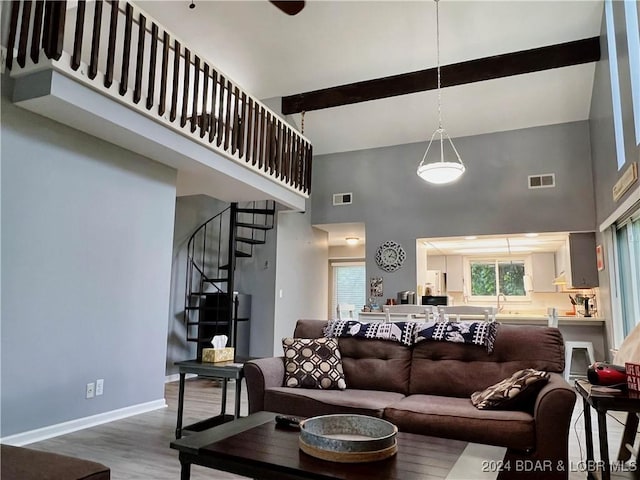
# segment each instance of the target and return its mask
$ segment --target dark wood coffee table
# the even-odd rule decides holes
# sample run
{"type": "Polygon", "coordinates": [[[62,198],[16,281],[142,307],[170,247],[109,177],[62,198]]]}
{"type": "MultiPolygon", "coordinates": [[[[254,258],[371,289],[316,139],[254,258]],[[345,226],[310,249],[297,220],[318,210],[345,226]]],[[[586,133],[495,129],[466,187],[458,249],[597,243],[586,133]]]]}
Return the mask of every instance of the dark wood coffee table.
{"type": "Polygon", "coordinates": [[[256,479],[275,480],[299,480],[306,479],[329,480],[371,480],[375,479],[422,480],[426,478],[445,478],[465,448],[468,442],[430,437],[400,432],[397,437],[398,454],[382,461],[356,464],[335,463],[314,458],[299,450],[298,443],[299,431],[277,427],[274,420],[276,413],[259,412],[229,423],[173,441],[170,447],[178,450],[181,464],[181,480],[189,480],[191,464],[204,466],[256,479]]]}

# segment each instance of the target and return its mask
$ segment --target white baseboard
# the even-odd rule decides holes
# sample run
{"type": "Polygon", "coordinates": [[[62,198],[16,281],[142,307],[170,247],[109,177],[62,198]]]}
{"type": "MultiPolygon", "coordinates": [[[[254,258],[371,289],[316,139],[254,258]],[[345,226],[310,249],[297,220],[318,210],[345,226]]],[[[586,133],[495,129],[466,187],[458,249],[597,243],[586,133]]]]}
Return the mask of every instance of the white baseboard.
{"type": "Polygon", "coordinates": [[[107,412],[65,422],[1,438],[0,443],[17,446],[22,446],[41,441],[80,430],[136,415],[167,407],[167,405],[164,398],[157,400],[127,407],[107,412]]]}
{"type": "MultiPolygon", "coordinates": [[[[169,382],[179,381],[180,375],[181,374],[173,374],[171,375],[167,375],[165,378],[165,383],[171,383],[169,382]]],[[[185,378],[187,379],[196,377],[199,375],[195,374],[186,374],[185,378]]]]}

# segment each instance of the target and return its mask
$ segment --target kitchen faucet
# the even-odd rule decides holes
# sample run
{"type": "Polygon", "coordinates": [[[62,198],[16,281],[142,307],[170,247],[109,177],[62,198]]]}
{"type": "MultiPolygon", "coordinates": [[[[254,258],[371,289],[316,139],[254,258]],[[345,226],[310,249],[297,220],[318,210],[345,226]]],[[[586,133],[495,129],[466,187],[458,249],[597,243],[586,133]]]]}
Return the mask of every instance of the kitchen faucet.
{"type": "Polygon", "coordinates": [[[501,292],[497,295],[497,311],[500,312],[503,310],[504,306],[505,305],[501,305],[500,301],[502,296],[502,300],[506,303],[507,300],[505,294],[501,292]]]}

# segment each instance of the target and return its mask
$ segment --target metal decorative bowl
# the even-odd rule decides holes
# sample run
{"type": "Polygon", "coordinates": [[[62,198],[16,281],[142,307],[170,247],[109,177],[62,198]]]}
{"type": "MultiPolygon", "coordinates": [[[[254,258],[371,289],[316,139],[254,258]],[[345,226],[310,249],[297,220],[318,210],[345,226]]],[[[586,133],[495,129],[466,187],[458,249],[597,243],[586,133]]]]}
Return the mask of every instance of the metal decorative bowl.
{"type": "Polygon", "coordinates": [[[397,451],[396,435],[398,431],[396,426],[389,422],[378,418],[361,415],[343,414],[334,414],[309,418],[300,422],[300,434],[299,443],[301,450],[310,455],[326,460],[345,463],[354,463],[381,460],[394,455],[397,451]]]}

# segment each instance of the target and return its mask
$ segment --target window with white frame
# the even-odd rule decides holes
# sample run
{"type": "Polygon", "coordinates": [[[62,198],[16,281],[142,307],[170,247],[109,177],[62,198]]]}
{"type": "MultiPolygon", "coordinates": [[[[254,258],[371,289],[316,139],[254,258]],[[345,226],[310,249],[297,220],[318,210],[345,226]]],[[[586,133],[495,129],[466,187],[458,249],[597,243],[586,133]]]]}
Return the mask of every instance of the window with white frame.
{"type": "Polygon", "coordinates": [[[465,259],[465,282],[467,286],[467,293],[472,300],[494,300],[498,294],[502,294],[510,300],[525,300],[529,297],[526,285],[527,273],[530,269],[530,256],[522,257],[479,258],[469,257],[465,259]]]}
{"type": "Polygon", "coordinates": [[[616,223],[616,230],[617,270],[620,293],[620,302],[622,322],[622,330],[625,337],[629,334],[634,327],[640,322],[640,285],[640,207],[633,214],[616,223]]]}
{"type": "Polygon", "coordinates": [[[366,280],[365,261],[349,262],[336,262],[331,263],[332,296],[331,303],[331,318],[336,317],[337,304],[351,304],[355,306],[354,317],[358,313],[366,303],[366,280]]]}
{"type": "Polygon", "coordinates": [[[614,4],[613,0],[605,0],[605,17],[607,32],[608,58],[609,62],[613,112],[614,134],[616,149],[618,170],[622,169],[625,164],[624,135],[623,128],[622,106],[621,99],[617,49],[615,33],[614,18],[614,4]]]}

